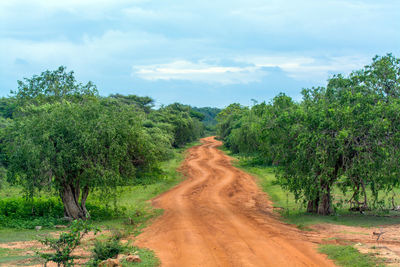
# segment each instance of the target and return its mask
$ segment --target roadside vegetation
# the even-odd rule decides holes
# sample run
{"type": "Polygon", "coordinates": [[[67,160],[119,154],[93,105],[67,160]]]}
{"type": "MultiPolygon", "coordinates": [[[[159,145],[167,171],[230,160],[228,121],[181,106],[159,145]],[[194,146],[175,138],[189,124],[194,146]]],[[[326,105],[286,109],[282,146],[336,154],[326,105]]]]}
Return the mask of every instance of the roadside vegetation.
{"type": "Polygon", "coordinates": [[[219,137],[223,140],[226,147],[234,153],[247,156],[249,166],[272,166],[275,174],[276,183],[303,205],[307,212],[322,215],[337,214],[338,210],[346,209],[358,213],[374,211],[378,214],[398,210],[400,204],[398,195],[399,183],[400,123],[400,60],[389,54],[382,57],[375,57],[370,65],[347,76],[335,75],[328,81],[328,86],[302,90],[303,99],[300,103],[283,94],[279,94],[269,104],[265,102],[248,107],[232,104],[220,112],[217,117],[218,123],[217,128],[219,137]]]}
{"type": "MultiPolygon", "coordinates": [[[[183,151],[204,135],[205,127],[202,121],[206,116],[188,106],[176,103],[156,109],[152,98],[133,95],[126,96],[117,94],[106,97],[99,96],[96,87],[93,83],[82,84],[76,81],[73,72],[67,72],[65,66],[53,71],[47,71],[18,82],[18,89],[8,97],[0,99],[0,242],[23,241],[42,239],[46,234],[63,236],[76,219],[82,219],[110,236],[110,231],[119,230],[126,236],[138,234],[148,220],[163,212],[152,208],[148,200],[168,189],[180,181],[182,176],[176,171],[183,159],[183,151]]],[[[39,259],[33,255],[28,256],[21,251],[4,248],[1,254],[0,261],[29,258],[39,259]]],[[[151,266],[157,262],[152,252],[132,247],[130,252],[141,251],[146,261],[142,259],[141,266],[151,266]]],[[[85,242],[83,246],[89,248],[94,244],[85,242]]],[[[50,241],[45,244],[52,246],[50,241]]]]}
{"type": "MultiPolygon", "coordinates": [[[[384,207],[379,210],[366,211],[362,213],[349,210],[349,205],[336,209],[335,213],[329,216],[321,216],[317,214],[307,212],[306,206],[300,201],[296,201],[293,193],[283,190],[279,184],[275,174],[275,167],[257,165],[255,166],[248,162],[248,157],[233,154],[228,150],[225,149],[226,152],[237,159],[235,166],[255,176],[259,185],[262,190],[267,193],[273,203],[274,210],[280,214],[282,220],[291,224],[295,224],[299,229],[307,230],[311,226],[315,224],[326,223],[338,224],[351,226],[372,227],[376,227],[384,225],[396,224],[400,223],[400,213],[384,207]]],[[[344,200],[350,196],[343,194],[340,190],[336,189],[332,194],[335,199],[342,199],[344,200]]],[[[393,200],[400,203],[400,195],[393,200]]]]}
{"type": "Polygon", "coordinates": [[[368,267],[385,266],[382,259],[380,259],[371,254],[363,254],[353,247],[349,245],[322,245],[319,249],[320,252],[327,254],[330,259],[334,260],[334,262],[340,266],[345,267],[368,267]]]}

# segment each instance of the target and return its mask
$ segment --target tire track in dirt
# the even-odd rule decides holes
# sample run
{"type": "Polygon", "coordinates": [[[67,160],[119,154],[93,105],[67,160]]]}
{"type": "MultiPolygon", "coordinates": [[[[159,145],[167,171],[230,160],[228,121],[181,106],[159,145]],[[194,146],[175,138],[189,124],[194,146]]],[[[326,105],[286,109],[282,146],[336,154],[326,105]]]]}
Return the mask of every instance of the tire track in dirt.
{"type": "Polygon", "coordinates": [[[153,205],[164,210],[164,214],[155,220],[138,238],[136,244],[154,250],[164,266],[177,266],[181,267],[190,266],[335,266],[325,256],[317,253],[314,246],[302,232],[295,228],[281,222],[273,215],[270,203],[266,195],[259,189],[251,176],[232,166],[230,162],[230,158],[216,148],[222,144],[212,137],[202,139],[202,145],[189,149],[187,157],[182,167],[187,179],[172,189],[153,200],[153,205]]]}

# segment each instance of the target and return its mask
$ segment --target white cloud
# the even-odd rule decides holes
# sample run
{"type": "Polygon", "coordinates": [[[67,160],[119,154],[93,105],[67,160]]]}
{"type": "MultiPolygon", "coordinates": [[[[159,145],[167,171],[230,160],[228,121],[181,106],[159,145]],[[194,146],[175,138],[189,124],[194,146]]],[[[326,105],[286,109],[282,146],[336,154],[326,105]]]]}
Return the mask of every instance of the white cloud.
{"type": "Polygon", "coordinates": [[[304,81],[322,84],[333,74],[339,73],[343,73],[347,74],[353,70],[359,69],[369,62],[370,58],[363,56],[348,56],[324,58],[318,58],[302,56],[295,57],[290,55],[274,56],[250,55],[235,57],[229,60],[238,63],[232,65],[247,65],[245,66],[218,66],[218,59],[214,63],[205,63],[213,61],[208,60],[204,60],[197,62],[193,62],[185,60],[176,60],[168,63],[134,66],[132,74],[133,75],[143,79],[152,81],[159,80],[182,80],[212,83],[216,83],[224,85],[229,84],[245,84],[253,82],[261,82],[264,76],[270,74],[266,68],[278,68],[284,72],[287,76],[299,81],[304,81]]]}
{"type": "Polygon", "coordinates": [[[278,67],[288,74],[288,76],[295,79],[300,80],[320,83],[327,80],[332,74],[341,73],[348,73],[353,70],[360,69],[370,61],[370,58],[365,56],[343,56],[339,57],[335,56],[324,58],[301,56],[285,55],[287,56],[266,56],[254,55],[256,56],[238,57],[236,59],[237,61],[252,64],[258,67],[278,67]]]}
{"type": "Polygon", "coordinates": [[[216,83],[224,85],[231,84],[244,84],[261,81],[262,77],[268,74],[268,73],[260,68],[254,66],[238,67],[221,66],[208,64],[201,61],[196,63],[185,60],[178,60],[168,63],[151,65],[133,66],[133,74],[145,80],[185,80],[197,82],[216,83]]]}

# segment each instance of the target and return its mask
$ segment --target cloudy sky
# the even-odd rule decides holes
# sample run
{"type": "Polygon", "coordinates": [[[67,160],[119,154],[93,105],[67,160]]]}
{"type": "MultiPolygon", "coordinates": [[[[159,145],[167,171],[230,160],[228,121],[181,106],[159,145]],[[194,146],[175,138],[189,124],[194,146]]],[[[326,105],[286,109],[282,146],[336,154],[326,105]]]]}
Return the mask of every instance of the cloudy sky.
{"type": "Polygon", "coordinates": [[[122,0],[0,0],[0,95],[5,96],[17,86],[17,80],[65,65],[70,70],[74,70],[78,80],[84,82],[91,80],[97,85],[102,96],[114,93],[146,95],[153,97],[160,104],[167,104],[175,101],[198,106],[215,106],[222,107],[233,102],[249,104],[252,99],[268,101],[278,93],[283,92],[299,100],[301,88],[327,84],[326,80],[334,73],[345,73],[360,68],[369,63],[374,55],[383,55],[389,52],[400,57],[400,0],[363,1],[327,0],[221,0],[217,1],[179,0],[170,1],[122,0]]]}

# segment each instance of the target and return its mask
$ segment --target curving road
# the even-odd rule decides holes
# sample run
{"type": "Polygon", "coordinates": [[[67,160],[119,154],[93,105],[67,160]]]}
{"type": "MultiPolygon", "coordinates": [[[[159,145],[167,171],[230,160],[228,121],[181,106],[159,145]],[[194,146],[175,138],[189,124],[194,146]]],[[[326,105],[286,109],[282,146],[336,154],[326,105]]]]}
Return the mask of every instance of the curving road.
{"type": "Polygon", "coordinates": [[[164,214],[155,220],[138,238],[136,244],[154,250],[160,259],[163,266],[175,266],[179,267],[194,266],[328,266],[335,266],[325,256],[317,253],[313,244],[297,229],[281,222],[273,215],[270,203],[266,195],[260,191],[252,177],[231,165],[231,158],[216,148],[222,144],[212,137],[202,139],[202,145],[189,149],[187,157],[182,167],[187,179],[169,191],[159,196],[153,200],[153,205],[164,210],[164,214]]]}

